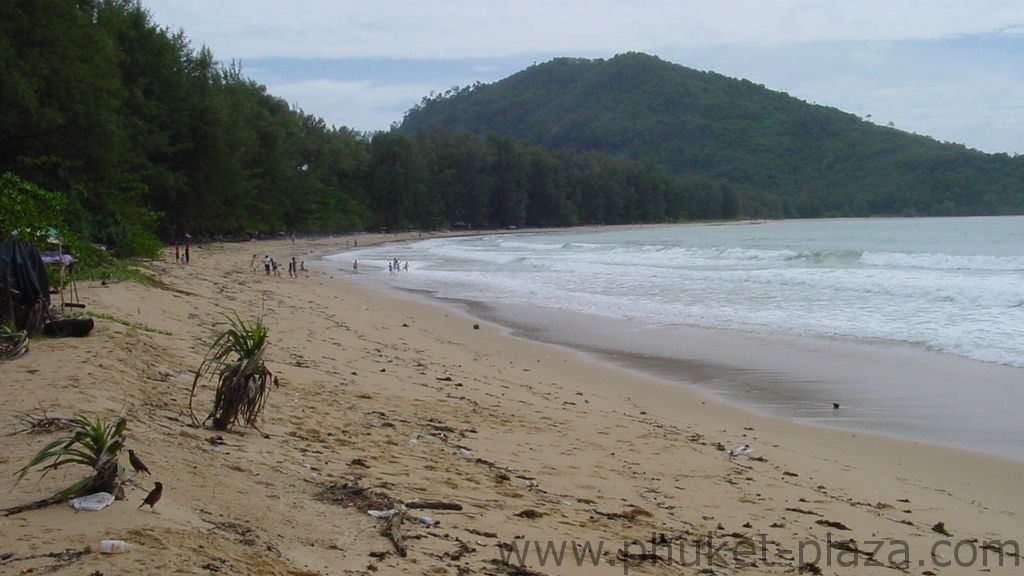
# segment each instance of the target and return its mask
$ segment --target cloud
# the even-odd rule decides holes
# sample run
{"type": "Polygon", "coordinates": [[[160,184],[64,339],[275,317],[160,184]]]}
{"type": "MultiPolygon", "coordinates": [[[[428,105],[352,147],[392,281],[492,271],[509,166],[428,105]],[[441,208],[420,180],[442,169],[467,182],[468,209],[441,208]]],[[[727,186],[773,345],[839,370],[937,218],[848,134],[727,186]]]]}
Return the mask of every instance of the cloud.
{"type": "Polygon", "coordinates": [[[269,93],[284,99],[297,109],[321,117],[329,124],[348,127],[363,132],[386,130],[395,122],[401,120],[405,112],[433,92],[440,93],[457,86],[467,86],[479,81],[495,81],[518,71],[532,63],[529,59],[496,59],[490,60],[470,59],[433,61],[429,60],[268,58],[241,62],[243,74],[266,86],[269,93]]]}
{"type": "Polygon", "coordinates": [[[834,107],[904,129],[988,151],[1017,151],[1024,118],[1016,103],[1024,100],[1024,3],[1017,0],[772,0],[581,0],[562,2],[534,0],[359,1],[305,0],[149,0],[143,2],[158,24],[184,32],[197,45],[208,45],[220,61],[241,60],[245,74],[304,111],[361,131],[385,130],[428,93],[478,82],[494,82],[532,64],[560,56],[607,58],[626,51],[643,51],[682,65],[747,79],[805,100],[834,107]]]}
{"type": "Polygon", "coordinates": [[[268,87],[271,93],[287,101],[295,108],[322,118],[330,125],[349,128],[358,131],[386,130],[393,122],[400,121],[405,112],[433,88],[424,84],[384,84],[360,81],[350,82],[319,79],[293,82],[284,81],[268,87]]]}
{"type": "Polygon", "coordinates": [[[748,45],[766,46],[828,41],[914,40],[1017,30],[1024,25],[1024,5],[1016,0],[860,0],[856,3],[827,0],[644,0],[629,3],[618,0],[555,2],[548,0],[449,0],[442,2],[407,0],[354,1],[296,0],[284,3],[273,0],[151,0],[145,3],[160,23],[186,30],[189,36],[209,45],[220,56],[227,59],[278,56],[313,58],[483,58],[536,53],[618,52],[667,46],[748,45]]]}

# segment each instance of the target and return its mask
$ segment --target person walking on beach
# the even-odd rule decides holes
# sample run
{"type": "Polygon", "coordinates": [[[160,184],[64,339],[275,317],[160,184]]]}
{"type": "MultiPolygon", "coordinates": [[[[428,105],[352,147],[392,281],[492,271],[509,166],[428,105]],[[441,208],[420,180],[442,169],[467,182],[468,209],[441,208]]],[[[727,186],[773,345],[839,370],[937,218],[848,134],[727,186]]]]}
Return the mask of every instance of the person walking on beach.
{"type": "Polygon", "coordinates": [[[358,271],[358,259],[354,260],[353,261],[352,267],[353,273],[357,273],[358,271]]]}
{"type": "Polygon", "coordinates": [[[189,244],[186,244],[184,254],[184,261],[185,265],[190,263],[190,248],[189,244]]]}
{"type": "Polygon", "coordinates": [[[175,262],[176,264],[180,263],[180,259],[181,257],[180,252],[180,248],[178,244],[175,244],[175,262]]]}
{"type": "Polygon", "coordinates": [[[272,261],[269,256],[270,255],[265,255],[263,259],[263,263],[265,268],[266,275],[270,277],[271,271],[271,267],[272,261]]]}
{"type": "Polygon", "coordinates": [[[254,274],[257,270],[256,266],[257,260],[257,254],[253,254],[252,256],[251,263],[251,270],[254,274]]]}

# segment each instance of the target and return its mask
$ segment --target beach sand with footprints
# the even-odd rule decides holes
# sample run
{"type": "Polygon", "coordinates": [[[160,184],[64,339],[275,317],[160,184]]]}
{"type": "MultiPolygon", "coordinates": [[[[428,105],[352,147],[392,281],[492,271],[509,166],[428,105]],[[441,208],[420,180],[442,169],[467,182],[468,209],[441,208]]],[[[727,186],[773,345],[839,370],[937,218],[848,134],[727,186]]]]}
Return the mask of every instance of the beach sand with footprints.
{"type": "MultiPolygon", "coordinates": [[[[127,442],[151,472],[137,475],[127,461],[126,499],[98,512],[77,511],[65,504],[0,517],[0,574],[578,574],[977,574],[1019,574],[1023,568],[1014,542],[1024,541],[1024,463],[853,432],[811,427],[725,405],[694,389],[658,381],[565,349],[514,338],[498,327],[428,301],[397,295],[351,279],[351,271],[311,267],[312,255],[344,250],[346,238],[193,245],[190,265],[156,261],[150,267],[164,287],[79,280],[79,295],[98,323],[89,337],[33,340],[28,355],[0,364],[0,508],[42,499],[82,476],[71,466],[41,477],[34,471],[16,485],[14,474],[58,432],[21,432],[34,417],[128,416],[127,442]],[[271,392],[260,428],[220,432],[192,425],[187,408],[193,375],[225,317],[233,312],[248,320],[261,314],[269,329],[268,365],[281,381],[271,392]],[[253,254],[308,261],[299,278],[275,277],[249,269],[253,254]],[[124,540],[131,548],[115,555],[97,552],[104,539],[124,540]],[[138,508],[157,481],[164,485],[157,504],[138,508]]],[[[212,385],[202,383],[195,404],[200,418],[211,405],[212,385]]],[[[360,245],[403,237],[359,236],[360,245]]]]}

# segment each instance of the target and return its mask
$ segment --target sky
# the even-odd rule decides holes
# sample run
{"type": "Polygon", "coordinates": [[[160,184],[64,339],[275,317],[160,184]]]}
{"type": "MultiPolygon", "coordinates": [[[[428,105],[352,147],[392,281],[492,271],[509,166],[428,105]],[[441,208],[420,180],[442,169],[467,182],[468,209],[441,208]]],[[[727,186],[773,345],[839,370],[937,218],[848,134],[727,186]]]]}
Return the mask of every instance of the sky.
{"type": "Polygon", "coordinates": [[[993,153],[1024,154],[1024,1],[1020,0],[557,0],[289,0],[141,0],[156,25],[185,33],[195,49],[206,45],[221,63],[239,62],[244,75],[303,112],[323,118],[330,125],[366,132],[388,129],[424,97],[457,86],[495,82],[532,65],[559,57],[608,58],[627,52],[643,52],[680,65],[745,79],[811,103],[833,107],[880,124],[993,153]]]}

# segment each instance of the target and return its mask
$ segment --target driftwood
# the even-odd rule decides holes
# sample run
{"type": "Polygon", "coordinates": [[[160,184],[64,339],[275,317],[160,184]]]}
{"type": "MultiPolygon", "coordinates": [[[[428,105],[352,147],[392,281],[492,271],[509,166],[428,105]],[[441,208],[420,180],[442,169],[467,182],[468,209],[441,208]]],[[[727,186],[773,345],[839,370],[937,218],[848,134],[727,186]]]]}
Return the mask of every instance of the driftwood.
{"type": "Polygon", "coordinates": [[[393,544],[397,554],[401,557],[407,557],[407,548],[404,544],[400,529],[404,516],[400,511],[391,516],[381,529],[381,534],[389,538],[393,544]]]}
{"type": "Polygon", "coordinates": [[[405,503],[405,507],[412,509],[422,509],[443,510],[460,511],[463,509],[462,505],[453,502],[437,501],[429,501],[413,500],[405,503]]]}
{"type": "Polygon", "coordinates": [[[28,560],[51,559],[57,560],[54,564],[23,569],[20,573],[36,572],[45,574],[46,573],[55,572],[63,568],[70,566],[89,553],[87,550],[77,549],[66,549],[59,552],[41,553],[24,556],[17,556],[12,553],[7,552],[0,556],[0,562],[6,563],[21,562],[28,560]]]}
{"type": "Polygon", "coordinates": [[[60,495],[47,498],[26,504],[16,506],[3,509],[0,510],[6,518],[7,517],[28,511],[41,509],[71,500],[72,496],[58,496],[60,495]]]}
{"type": "Polygon", "coordinates": [[[649,562],[656,563],[665,560],[656,552],[639,552],[637,553],[629,552],[623,549],[618,549],[616,557],[623,562],[649,562]]]}
{"type": "Polygon", "coordinates": [[[816,524],[840,530],[848,531],[851,530],[848,526],[841,522],[828,520],[824,519],[820,519],[815,522],[816,524]]]}
{"type": "Polygon", "coordinates": [[[488,562],[500,570],[502,574],[507,574],[510,576],[546,576],[545,573],[534,570],[514,563],[504,562],[499,559],[489,559],[488,562]]]}

